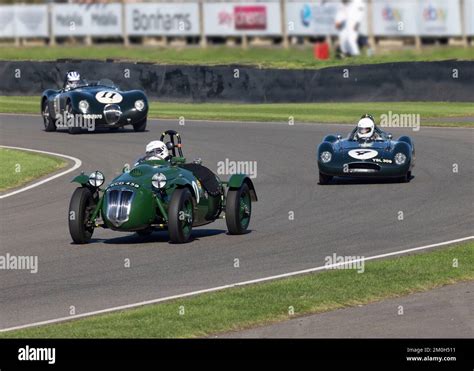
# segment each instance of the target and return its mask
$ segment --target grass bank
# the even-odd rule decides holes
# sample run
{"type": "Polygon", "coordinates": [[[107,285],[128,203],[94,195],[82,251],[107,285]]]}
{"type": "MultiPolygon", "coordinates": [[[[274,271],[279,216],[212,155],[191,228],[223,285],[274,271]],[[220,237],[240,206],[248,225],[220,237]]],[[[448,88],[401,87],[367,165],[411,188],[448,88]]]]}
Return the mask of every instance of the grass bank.
{"type": "Polygon", "coordinates": [[[36,153],[12,149],[0,148],[0,191],[5,191],[9,189],[18,187],[66,166],[67,163],[63,160],[57,157],[36,153]]]}
{"type": "MultiPolygon", "coordinates": [[[[446,102],[407,102],[333,103],[264,104],[239,104],[217,103],[188,104],[178,103],[150,102],[149,118],[177,119],[183,117],[188,120],[196,119],[201,120],[246,121],[286,122],[292,117],[295,123],[301,122],[324,123],[346,123],[354,124],[363,113],[372,113],[377,120],[381,115],[389,112],[401,114],[420,114],[421,125],[440,126],[469,126],[474,127],[474,106],[470,103],[446,102]],[[462,120],[466,117],[472,117],[470,121],[462,120]]],[[[0,113],[24,113],[39,114],[39,96],[28,97],[0,96],[0,113]]]]}
{"type": "Polygon", "coordinates": [[[113,59],[119,60],[151,62],[163,64],[180,64],[221,65],[236,64],[257,66],[263,68],[319,68],[343,65],[386,63],[408,61],[434,61],[454,59],[467,60],[474,60],[474,48],[450,47],[440,47],[426,48],[420,51],[412,49],[379,53],[370,57],[364,56],[340,60],[333,57],[324,61],[314,60],[312,47],[294,47],[285,50],[279,47],[254,47],[243,49],[239,47],[211,46],[205,49],[197,47],[169,48],[152,46],[132,46],[127,48],[121,45],[96,45],[94,46],[34,46],[20,47],[8,46],[0,48],[1,60],[50,60],[75,58],[76,59],[94,59],[98,60],[113,59]]]}
{"type": "Polygon", "coordinates": [[[286,320],[291,317],[323,312],[345,307],[366,304],[384,299],[406,295],[462,281],[474,280],[474,241],[429,252],[383,260],[366,262],[363,273],[359,273],[355,270],[332,270],[220,291],[144,307],[57,324],[9,332],[0,333],[0,338],[151,338],[200,337],[222,332],[241,329],[286,320]],[[292,307],[295,315],[289,315],[292,307]]]}

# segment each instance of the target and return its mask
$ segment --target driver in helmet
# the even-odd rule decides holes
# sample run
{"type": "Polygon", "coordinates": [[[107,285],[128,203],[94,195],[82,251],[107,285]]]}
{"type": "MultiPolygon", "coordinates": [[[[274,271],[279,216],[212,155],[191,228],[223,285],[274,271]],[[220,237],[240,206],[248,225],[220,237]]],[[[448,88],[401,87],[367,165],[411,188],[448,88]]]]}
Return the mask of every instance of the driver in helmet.
{"type": "Polygon", "coordinates": [[[375,123],[374,118],[370,115],[366,114],[360,119],[357,125],[357,130],[354,138],[358,140],[373,141],[379,138],[375,130],[375,123]]]}
{"type": "Polygon", "coordinates": [[[169,146],[163,142],[159,140],[155,140],[150,142],[146,145],[146,150],[145,156],[141,157],[137,159],[134,165],[135,166],[139,165],[142,161],[157,160],[170,160],[172,156],[170,154],[169,150],[169,146]]]}
{"type": "Polygon", "coordinates": [[[81,79],[79,72],[75,71],[69,71],[66,75],[65,81],[64,84],[64,89],[66,90],[70,90],[75,88],[78,86],[81,79]]]}
{"type": "Polygon", "coordinates": [[[149,142],[146,147],[146,152],[145,156],[142,160],[168,160],[170,157],[169,152],[167,146],[164,142],[158,140],[154,140],[154,141],[149,142]]]}

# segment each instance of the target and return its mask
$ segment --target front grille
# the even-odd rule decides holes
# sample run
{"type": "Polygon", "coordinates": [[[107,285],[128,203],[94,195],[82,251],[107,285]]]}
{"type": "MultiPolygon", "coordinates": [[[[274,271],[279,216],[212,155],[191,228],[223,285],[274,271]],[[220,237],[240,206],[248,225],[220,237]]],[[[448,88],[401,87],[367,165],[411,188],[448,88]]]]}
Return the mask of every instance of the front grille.
{"type": "Polygon", "coordinates": [[[134,195],[132,191],[125,189],[115,189],[107,191],[107,208],[106,215],[108,220],[116,227],[118,227],[127,221],[128,221],[130,213],[132,200],[134,195]]]}
{"type": "Polygon", "coordinates": [[[120,119],[122,112],[120,106],[116,104],[109,104],[104,107],[104,112],[103,110],[105,120],[108,124],[113,125],[117,123],[120,119]]]}
{"type": "Polygon", "coordinates": [[[360,162],[362,163],[352,163],[348,164],[349,172],[354,173],[367,173],[376,172],[380,171],[380,166],[376,164],[364,162],[360,162]]]}

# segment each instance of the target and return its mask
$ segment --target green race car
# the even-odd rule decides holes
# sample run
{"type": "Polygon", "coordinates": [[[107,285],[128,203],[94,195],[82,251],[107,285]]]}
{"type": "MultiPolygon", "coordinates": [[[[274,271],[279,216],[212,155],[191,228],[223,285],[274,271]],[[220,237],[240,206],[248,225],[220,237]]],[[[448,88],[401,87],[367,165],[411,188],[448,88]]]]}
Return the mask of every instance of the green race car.
{"type": "Polygon", "coordinates": [[[187,243],[191,238],[192,228],[213,222],[224,212],[229,234],[236,235],[246,233],[251,217],[252,203],[258,200],[252,180],[246,174],[233,174],[227,182],[221,180],[209,169],[201,165],[199,160],[187,164],[182,152],[181,136],[173,130],[168,130],[161,135],[160,141],[169,138],[166,144],[170,154],[168,159],[143,159],[138,161],[132,169],[124,168],[122,173],[103,189],[104,175],[98,170],[88,176],[83,173],[72,180],[81,185],[73,193],[69,208],[69,230],[73,241],[78,244],[84,244],[90,241],[95,228],[100,227],[126,232],[135,232],[139,235],[149,235],[155,230],[168,230],[170,241],[174,243],[187,243]]]}

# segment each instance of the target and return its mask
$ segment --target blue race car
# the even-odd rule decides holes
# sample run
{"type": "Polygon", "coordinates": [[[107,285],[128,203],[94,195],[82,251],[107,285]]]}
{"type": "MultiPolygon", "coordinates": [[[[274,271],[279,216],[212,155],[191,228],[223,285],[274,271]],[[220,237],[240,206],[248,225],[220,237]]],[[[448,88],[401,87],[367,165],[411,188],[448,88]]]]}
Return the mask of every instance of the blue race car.
{"type": "Polygon", "coordinates": [[[392,135],[383,131],[375,125],[375,121],[371,115],[363,115],[358,124],[347,137],[343,139],[340,135],[327,135],[317,149],[317,158],[319,170],[319,183],[323,185],[329,183],[333,177],[388,177],[400,182],[407,182],[411,180],[412,172],[415,162],[415,151],[413,141],[407,136],[402,136],[397,140],[392,140],[392,135]]]}
{"type": "Polygon", "coordinates": [[[82,79],[79,73],[75,71],[69,71],[66,76],[63,88],[59,90],[49,89],[43,92],[41,99],[41,110],[44,126],[44,130],[49,132],[54,131],[58,128],[67,128],[71,134],[79,133],[86,128],[92,132],[98,127],[107,128],[113,131],[127,125],[132,125],[135,131],[141,132],[146,129],[148,109],[148,102],[143,90],[121,91],[110,79],[102,79],[98,81],[89,81],[82,79]]]}

